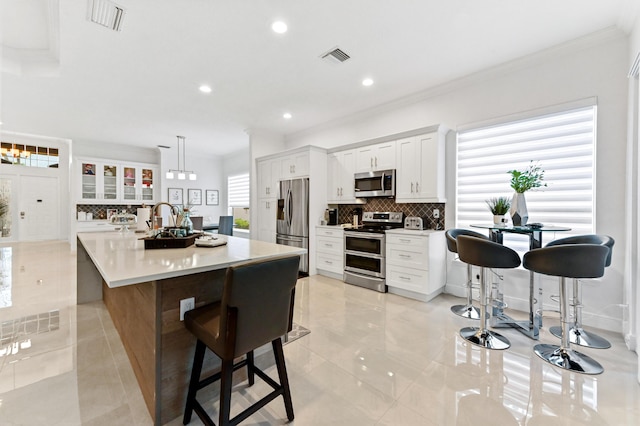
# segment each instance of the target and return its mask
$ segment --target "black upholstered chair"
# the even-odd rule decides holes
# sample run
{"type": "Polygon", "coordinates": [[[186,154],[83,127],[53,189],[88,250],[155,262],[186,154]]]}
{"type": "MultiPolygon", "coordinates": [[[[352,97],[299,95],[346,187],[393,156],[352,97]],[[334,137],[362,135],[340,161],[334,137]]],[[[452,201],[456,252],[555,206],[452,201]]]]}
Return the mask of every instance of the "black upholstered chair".
{"type": "Polygon", "coordinates": [[[232,236],[233,234],[233,216],[220,216],[219,219],[219,223],[218,234],[222,234],[232,236]]]}
{"type": "Polygon", "coordinates": [[[510,248],[488,240],[466,235],[459,235],[456,240],[459,257],[465,263],[481,267],[480,298],[480,327],[466,327],[460,330],[460,335],[470,343],[490,349],[507,349],[510,345],[509,339],[487,329],[487,309],[491,302],[490,287],[490,281],[487,277],[489,273],[488,268],[497,269],[516,268],[521,264],[519,254],[510,248]]]}
{"type": "Polygon", "coordinates": [[[571,325],[568,318],[569,304],[568,300],[567,279],[596,278],[603,276],[607,256],[610,251],[606,245],[587,244],[567,244],[534,249],[526,253],[523,260],[523,264],[525,268],[534,272],[559,277],[560,299],[561,345],[536,344],[533,351],[541,358],[551,364],[566,370],[589,374],[598,374],[603,372],[602,366],[592,358],[579,352],[572,350],[568,330],[571,325]]]}
{"type": "MultiPolygon", "coordinates": [[[[593,348],[605,349],[611,347],[610,342],[604,338],[592,332],[584,330],[582,326],[582,290],[578,279],[573,279],[573,296],[572,300],[573,316],[574,321],[569,330],[569,339],[572,344],[593,348]]],[[[605,261],[605,268],[611,265],[612,250],[615,240],[611,237],[604,235],[589,234],[564,238],[551,241],[546,247],[571,244],[594,244],[603,245],[609,248],[609,253],[605,261]]],[[[561,326],[553,326],[548,330],[555,336],[561,338],[562,334],[561,326]]]]}
{"type": "Polygon", "coordinates": [[[183,420],[184,425],[189,423],[194,410],[204,424],[214,424],[196,398],[198,390],[221,379],[219,418],[219,426],[236,425],[279,396],[283,396],[287,419],[294,420],[294,414],[281,339],[290,329],[290,318],[294,291],[298,275],[299,255],[244,263],[229,267],[226,274],[222,298],[220,302],[207,305],[185,313],[185,326],[197,339],[192,371],[183,420]],[[253,386],[256,374],[275,390],[230,420],[230,406],[233,371],[246,366],[249,386],[253,386]],[[280,383],[272,379],[254,365],[253,351],[269,342],[272,346],[280,383]],[[200,379],[206,347],[221,359],[221,371],[205,379],[200,379]],[[234,364],[234,360],[244,355],[245,359],[234,364]]]}
{"type": "MultiPolygon", "coordinates": [[[[460,316],[471,319],[480,319],[480,311],[473,304],[472,281],[472,266],[467,263],[467,280],[466,284],[467,298],[466,304],[462,305],[455,305],[450,308],[452,312],[460,316]]],[[[456,240],[458,236],[463,235],[489,240],[485,235],[477,232],[465,229],[451,229],[446,231],[447,249],[453,253],[458,253],[456,240]]]]}

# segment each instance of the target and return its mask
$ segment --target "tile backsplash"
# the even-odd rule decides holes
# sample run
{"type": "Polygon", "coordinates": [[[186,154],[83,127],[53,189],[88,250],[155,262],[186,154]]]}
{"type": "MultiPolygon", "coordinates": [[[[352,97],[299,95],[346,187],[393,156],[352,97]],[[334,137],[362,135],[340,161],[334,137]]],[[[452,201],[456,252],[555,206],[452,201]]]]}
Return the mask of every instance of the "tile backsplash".
{"type": "Polygon", "coordinates": [[[79,212],[92,213],[93,217],[93,220],[98,220],[107,219],[107,209],[116,209],[120,213],[124,210],[128,213],[137,214],[137,207],[142,207],[142,205],[103,205],[81,204],[76,204],[76,219],[79,212]]]}
{"type": "Polygon", "coordinates": [[[438,209],[440,213],[440,220],[438,229],[445,229],[444,216],[445,218],[445,203],[403,203],[397,204],[393,198],[369,198],[366,204],[342,205],[338,205],[338,223],[352,223],[352,212],[354,208],[361,208],[365,211],[401,211],[407,216],[417,216],[423,218],[428,229],[435,229],[438,224],[438,220],[433,218],[433,210],[438,209]]]}

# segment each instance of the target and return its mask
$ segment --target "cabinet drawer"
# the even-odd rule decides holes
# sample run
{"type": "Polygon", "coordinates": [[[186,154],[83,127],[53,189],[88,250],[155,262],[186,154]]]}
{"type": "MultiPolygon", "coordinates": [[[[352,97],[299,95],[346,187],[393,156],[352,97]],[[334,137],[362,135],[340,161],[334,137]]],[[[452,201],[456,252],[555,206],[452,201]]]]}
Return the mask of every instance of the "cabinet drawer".
{"type": "Polygon", "coordinates": [[[386,234],[386,238],[387,244],[395,244],[402,245],[408,247],[423,247],[425,251],[428,244],[428,237],[416,235],[404,234],[401,235],[397,234],[386,234]]]}
{"type": "Polygon", "coordinates": [[[399,288],[423,294],[428,294],[428,271],[425,271],[417,269],[402,267],[387,264],[387,285],[393,287],[399,288]]]}
{"type": "Polygon", "coordinates": [[[316,257],[317,268],[339,274],[343,274],[343,257],[341,254],[337,254],[325,253],[317,252],[316,257]]]}
{"type": "Polygon", "coordinates": [[[319,252],[330,253],[342,256],[344,243],[342,238],[318,236],[317,239],[317,251],[319,252]]]}
{"type": "Polygon", "coordinates": [[[429,268],[429,259],[426,247],[417,247],[409,245],[387,244],[386,251],[386,258],[388,263],[426,270],[429,268]]]}
{"type": "Polygon", "coordinates": [[[338,229],[320,228],[319,227],[316,231],[316,235],[317,235],[319,239],[321,236],[330,237],[336,237],[342,239],[343,237],[344,232],[342,228],[338,229]]]}

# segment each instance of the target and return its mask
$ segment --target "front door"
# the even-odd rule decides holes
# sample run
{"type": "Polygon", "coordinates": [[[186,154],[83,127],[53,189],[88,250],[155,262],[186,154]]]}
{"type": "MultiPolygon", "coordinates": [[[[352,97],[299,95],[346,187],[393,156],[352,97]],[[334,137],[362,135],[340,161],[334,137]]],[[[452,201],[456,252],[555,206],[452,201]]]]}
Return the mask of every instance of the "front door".
{"type": "Polygon", "coordinates": [[[58,185],[60,180],[56,177],[21,176],[18,214],[19,232],[19,241],[51,240],[60,238],[58,185]]]}

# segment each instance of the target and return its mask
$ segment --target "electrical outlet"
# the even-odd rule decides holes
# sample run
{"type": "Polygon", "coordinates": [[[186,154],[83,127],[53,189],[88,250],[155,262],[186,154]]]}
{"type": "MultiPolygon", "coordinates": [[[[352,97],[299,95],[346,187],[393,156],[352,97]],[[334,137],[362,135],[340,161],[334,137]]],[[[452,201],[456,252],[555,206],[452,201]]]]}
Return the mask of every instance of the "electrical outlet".
{"type": "Polygon", "coordinates": [[[192,297],[180,300],[180,321],[184,321],[184,313],[195,308],[195,298],[193,297],[192,297]]]}
{"type": "Polygon", "coordinates": [[[434,209],[433,212],[433,217],[437,219],[441,216],[440,215],[439,209],[434,209]]]}

